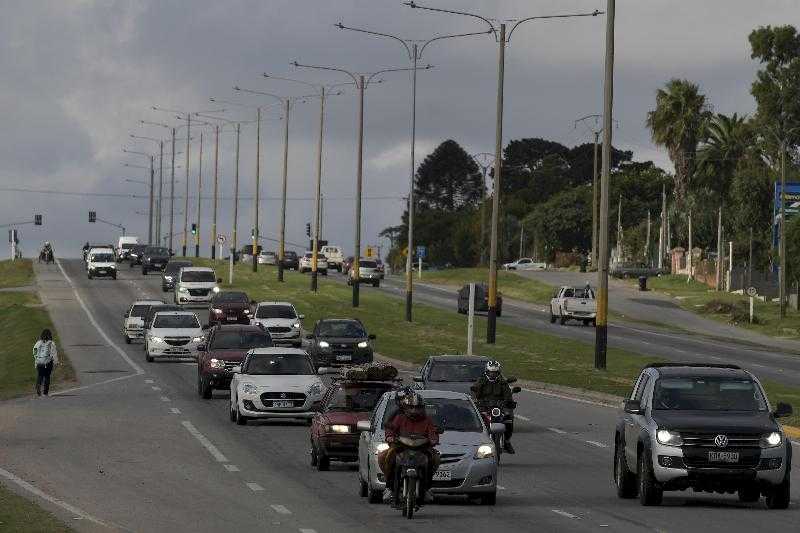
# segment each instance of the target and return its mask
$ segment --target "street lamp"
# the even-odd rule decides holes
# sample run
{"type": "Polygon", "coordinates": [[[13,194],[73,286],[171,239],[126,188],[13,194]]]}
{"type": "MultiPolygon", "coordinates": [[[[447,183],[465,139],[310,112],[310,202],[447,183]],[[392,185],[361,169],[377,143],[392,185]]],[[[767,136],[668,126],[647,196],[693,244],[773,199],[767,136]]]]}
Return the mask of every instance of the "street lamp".
{"type": "Polygon", "coordinates": [[[394,68],[384,69],[368,73],[355,73],[344,69],[328,66],[306,65],[295,62],[290,63],[297,68],[303,68],[339,72],[349,75],[359,91],[357,162],[356,200],[355,215],[354,261],[351,268],[355,274],[352,284],[353,289],[352,296],[352,307],[359,307],[359,295],[360,273],[359,269],[361,248],[361,212],[363,173],[363,153],[364,93],[366,88],[376,76],[384,73],[414,70],[409,68],[394,68]]]}
{"type": "Polygon", "coordinates": [[[480,264],[482,265],[486,263],[485,252],[485,214],[486,192],[487,191],[486,180],[489,170],[494,164],[494,154],[483,152],[472,156],[473,161],[478,165],[482,172],[482,189],[480,215],[480,264]]]}
{"type": "MultiPolygon", "coordinates": [[[[153,211],[154,201],[154,172],[153,163],[154,165],[153,155],[142,152],[128,150],[124,148],[121,150],[125,153],[144,156],[149,158],[150,163],[149,168],[149,203],[148,226],[148,244],[152,244],[153,240],[153,235],[154,215],[153,211]]],[[[148,184],[145,182],[141,182],[143,183],[148,184]]]]}
{"type": "Polygon", "coordinates": [[[496,115],[496,129],[493,198],[490,247],[488,311],[487,338],[487,344],[493,344],[496,339],[497,297],[497,251],[499,206],[502,172],[502,144],[505,48],[515,30],[523,23],[535,20],[544,20],[596,16],[603,13],[599,11],[528,17],[520,19],[512,19],[511,30],[506,32],[507,27],[505,22],[500,23],[499,28],[490,20],[482,16],[467,12],[429,7],[417,4],[413,0],[404,4],[412,8],[454,15],[465,16],[479,20],[488,25],[489,29],[486,33],[492,34],[499,46],[498,57],[498,69],[496,115]]]}

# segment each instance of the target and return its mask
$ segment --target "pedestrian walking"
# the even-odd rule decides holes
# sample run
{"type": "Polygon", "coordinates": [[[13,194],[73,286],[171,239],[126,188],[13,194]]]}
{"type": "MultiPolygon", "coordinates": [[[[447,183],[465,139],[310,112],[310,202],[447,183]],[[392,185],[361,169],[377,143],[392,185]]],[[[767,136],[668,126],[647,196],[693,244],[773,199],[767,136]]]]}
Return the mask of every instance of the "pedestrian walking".
{"type": "Polygon", "coordinates": [[[46,397],[49,392],[50,380],[51,374],[54,366],[58,365],[59,361],[56,346],[52,339],[52,332],[48,329],[44,329],[41,334],[39,339],[35,344],[33,348],[33,354],[35,367],[37,371],[36,390],[37,396],[41,396],[42,392],[46,397]]]}

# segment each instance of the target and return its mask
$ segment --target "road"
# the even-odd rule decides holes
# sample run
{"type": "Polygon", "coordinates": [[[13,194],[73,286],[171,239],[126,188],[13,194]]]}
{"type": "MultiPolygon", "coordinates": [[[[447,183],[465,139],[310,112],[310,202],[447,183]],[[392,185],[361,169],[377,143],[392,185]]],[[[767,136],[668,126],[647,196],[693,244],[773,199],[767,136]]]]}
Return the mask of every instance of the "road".
{"type": "Polygon", "coordinates": [[[196,370],[193,364],[166,362],[147,364],[140,344],[125,345],[119,333],[122,316],[132,299],[162,297],[158,278],[123,269],[118,280],[87,280],[80,260],[63,260],[60,266],[37,267],[37,283],[81,382],[77,387],[46,399],[23,398],[4,403],[0,412],[0,471],[3,482],[22,493],[40,491],[35,498],[79,531],[245,531],[340,532],[411,531],[437,532],[494,531],[697,531],[794,530],[800,518],[796,497],[788,511],[769,511],[761,504],[740,504],[734,497],[667,493],[662,507],[644,508],[635,500],[618,500],[611,481],[612,441],[616,411],[606,406],[532,391],[521,392],[518,424],[514,439],[518,454],[503,458],[497,507],[486,507],[453,500],[425,507],[411,524],[386,506],[369,504],[357,496],[357,477],[352,467],[334,465],[331,472],[317,472],[308,465],[308,427],[289,423],[260,423],[239,427],[228,421],[226,394],[219,390],[212,400],[199,400],[196,391],[196,370]]]}

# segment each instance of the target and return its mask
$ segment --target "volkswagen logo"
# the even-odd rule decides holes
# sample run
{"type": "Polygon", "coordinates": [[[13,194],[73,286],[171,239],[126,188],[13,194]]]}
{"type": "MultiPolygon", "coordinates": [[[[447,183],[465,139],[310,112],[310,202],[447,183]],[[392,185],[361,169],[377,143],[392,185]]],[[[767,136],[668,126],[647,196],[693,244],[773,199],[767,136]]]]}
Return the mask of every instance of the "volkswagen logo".
{"type": "MultiPolygon", "coordinates": [[[[286,393],[281,393],[280,397],[283,399],[286,399],[286,393]]],[[[727,439],[725,441],[727,444],[727,439]]],[[[722,436],[723,438],[725,437],[723,436],[722,436]]]]}
{"type": "Polygon", "coordinates": [[[717,435],[714,440],[715,445],[720,448],[725,448],[728,444],[728,439],[726,435],[717,435]]]}

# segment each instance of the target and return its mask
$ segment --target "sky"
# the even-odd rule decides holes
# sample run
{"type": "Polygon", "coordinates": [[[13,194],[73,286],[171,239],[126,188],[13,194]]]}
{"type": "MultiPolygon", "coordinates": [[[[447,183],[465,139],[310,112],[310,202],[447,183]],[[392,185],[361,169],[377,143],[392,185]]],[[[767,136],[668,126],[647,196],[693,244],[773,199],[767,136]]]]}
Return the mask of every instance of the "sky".
{"type": "MultiPolygon", "coordinates": [[[[336,29],[335,22],[421,41],[437,35],[476,32],[487,27],[480,20],[411,9],[398,0],[134,0],[0,0],[0,114],[0,225],[44,217],[44,226],[18,225],[24,254],[33,255],[44,240],[52,241],[59,257],[77,256],[83,242],[116,242],[120,229],[103,223],[88,224],[88,210],[146,240],[149,184],[126,180],[149,181],[149,170],[124,165],[149,165],[148,157],[121,151],[157,152],[157,142],[130,138],[130,134],[170,140],[168,128],[140,124],[142,120],[182,126],[175,113],[152,110],[154,106],[186,112],[221,110],[217,115],[241,122],[239,244],[251,234],[255,184],[255,106],[265,105],[261,152],[261,235],[274,240],[279,234],[284,116],[271,98],[233,91],[233,86],[292,97],[310,94],[301,84],[263,78],[262,73],[325,84],[345,83],[350,77],[337,72],[294,68],[290,62],[336,67],[359,73],[410,66],[405,50],[397,41],[336,29]],[[210,103],[211,97],[244,105],[210,103]]],[[[800,14],[795,0],[617,0],[613,144],[633,151],[635,160],[651,160],[671,170],[665,151],[654,146],[644,124],[658,88],[674,76],[698,82],[716,112],[752,114],[755,106],[749,91],[757,65],[750,57],[747,35],[757,26],[793,24],[800,14]]],[[[575,126],[574,119],[602,111],[605,17],[526,22],[515,31],[506,52],[504,141],[539,136],[571,146],[590,141],[593,123],[575,126]]],[[[417,164],[443,140],[454,139],[470,153],[494,152],[498,46],[489,35],[436,41],[425,49],[421,62],[435,67],[418,73],[417,116],[417,164]]],[[[399,224],[410,182],[410,75],[403,71],[379,76],[384,82],[368,86],[365,98],[362,244],[389,245],[377,236],[384,227],[399,224]]],[[[354,245],[358,94],[351,85],[326,101],[323,165],[323,238],[351,253],[354,245]]],[[[306,242],[305,223],[312,221],[319,127],[319,100],[298,101],[290,111],[286,240],[300,252],[306,242]]],[[[473,12],[497,20],[605,9],[606,0],[426,0],[428,6],[473,12]]],[[[208,255],[213,207],[214,134],[210,127],[192,128],[189,156],[189,224],[196,220],[200,131],[204,136],[200,230],[202,255],[208,255]]],[[[230,243],[233,221],[234,137],[230,124],[221,129],[218,158],[218,232],[230,243]]],[[[179,251],[184,237],[185,127],[177,132],[174,220],[174,248],[179,251]]],[[[162,234],[170,233],[169,200],[163,203],[162,234]]],[[[165,197],[169,192],[170,157],[164,157],[165,197]]],[[[8,246],[0,248],[0,258],[9,256],[8,246]]]]}

